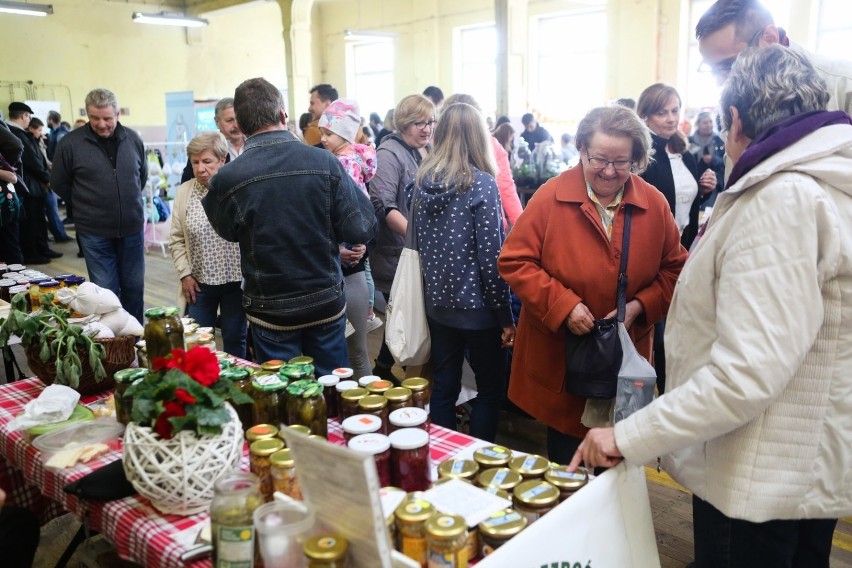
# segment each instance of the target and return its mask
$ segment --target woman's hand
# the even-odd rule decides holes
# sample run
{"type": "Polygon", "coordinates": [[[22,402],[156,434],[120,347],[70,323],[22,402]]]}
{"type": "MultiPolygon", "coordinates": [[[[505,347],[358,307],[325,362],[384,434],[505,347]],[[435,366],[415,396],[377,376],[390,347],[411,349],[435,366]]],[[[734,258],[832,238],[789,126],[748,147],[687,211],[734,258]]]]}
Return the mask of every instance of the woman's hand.
{"type": "Polygon", "coordinates": [[[361,244],[353,246],[350,250],[343,245],[339,245],[339,251],[342,265],[346,267],[353,266],[359,262],[366,252],[366,245],[361,244]]]}
{"type": "Polygon", "coordinates": [[[588,333],[594,328],[594,317],[585,304],[580,301],[574,308],[566,319],[565,323],[569,330],[575,335],[583,335],[588,333]]]}
{"type": "MultiPolygon", "coordinates": [[[[644,312],[644,309],[641,303],[637,300],[633,300],[626,303],[625,310],[625,318],[624,322],[625,328],[629,330],[636,318],[644,312]]],[[[616,317],[617,313],[617,309],[612,311],[604,317],[606,319],[616,317]]]]}
{"type": "Polygon", "coordinates": [[[512,326],[504,327],[502,333],[501,340],[502,338],[502,348],[513,348],[514,344],[514,340],[516,332],[516,328],[513,324],[512,326]]]}
{"type": "Polygon", "coordinates": [[[196,294],[201,291],[198,283],[191,274],[181,278],[182,291],[188,303],[193,304],[196,302],[196,294]]]}
{"type": "Polygon", "coordinates": [[[18,180],[17,175],[13,172],[5,170],[0,170],[0,178],[3,182],[15,184],[18,180]]]}
{"type": "Polygon", "coordinates": [[[711,192],[715,189],[717,182],[717,178],[715,173],[711,169],[707,169],[701,176],[698,182],[699,188],[701,195],[705,195],[711,192]]]}
{"type": "Polygon", "coordinates": [[[582,461],[588,467],[615,467],[623,458],[616,444],[613,428],[593,428],[587,434],[575,453],[568,467],[569,471],[574,472],[582,461]]]}

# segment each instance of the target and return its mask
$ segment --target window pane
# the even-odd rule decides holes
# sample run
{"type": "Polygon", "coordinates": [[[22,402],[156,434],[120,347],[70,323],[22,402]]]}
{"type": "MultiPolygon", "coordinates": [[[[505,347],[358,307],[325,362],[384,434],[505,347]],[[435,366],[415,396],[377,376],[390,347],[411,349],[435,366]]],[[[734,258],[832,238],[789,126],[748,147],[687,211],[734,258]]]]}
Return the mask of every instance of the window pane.
{"type": "Polygon", "coordinates": [[[831,28],[852,28],[852,4],[847,0],[822,0],[821,5],[820,27],[824,29],[831,28]]]}
{"type": "Polygon", "coordinates": [[[376,112],[383,118],[388,109],[393,108],[396,103],[394,91],[394,42],[383,40],[375,42],[357,44],[352,46],[353,79],[349,86],[347,96],[358,101],[362,117],[366,117],[372,112],[376,112]]]}
{"type": "Polygon", "coordinates": [[[496,65],[497,43],[497,35],[495,26],[485,26],[473,28],[464,28],[459,31],[459,55],[456,70],[456,84],[453,91],[473,95],[485,115],[495,114],[496,109],[497,69],[496,65]]]}

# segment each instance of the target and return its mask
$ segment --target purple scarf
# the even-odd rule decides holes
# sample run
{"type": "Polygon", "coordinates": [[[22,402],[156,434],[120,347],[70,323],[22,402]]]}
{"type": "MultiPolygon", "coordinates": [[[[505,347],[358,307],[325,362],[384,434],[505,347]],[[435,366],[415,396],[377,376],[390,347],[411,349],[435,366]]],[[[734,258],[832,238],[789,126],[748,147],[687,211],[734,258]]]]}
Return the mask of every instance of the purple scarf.
{"type": "Polygon", "coordinates": [[[852,120],[848,114],[842,111],[813,111],[795,115],[776,124],[763,132],[754,139],[743,153],[733,168],[725,188],[730,188],[748,172],[769,157],[786,148],[808,135],[825,126],[837,124],[852,124],[852,120]]]}

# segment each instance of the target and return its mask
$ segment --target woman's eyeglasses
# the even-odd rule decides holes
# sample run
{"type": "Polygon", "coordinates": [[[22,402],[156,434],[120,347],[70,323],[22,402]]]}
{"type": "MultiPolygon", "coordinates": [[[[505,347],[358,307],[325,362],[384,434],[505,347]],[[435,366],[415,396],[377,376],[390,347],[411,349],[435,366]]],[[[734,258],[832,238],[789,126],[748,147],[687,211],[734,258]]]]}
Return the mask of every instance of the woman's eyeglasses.
{"type": "Polygon", "coordinates": [[[604,170],[611,164],[615,170],[623,172],[628,171],[632,168],[634,163],[630,160],[607,160],[600,158],[592,157],[587,153],[586,158],[589,165],[593,170],[604,170]]]}
{"type": "Polygon", "coordinates": [[[418,121],[413,123],[415,127],[419,130],[424,130],[428,127],[434,129],[435,125],[437,124],[437,120],[431,120],[429,121],[418,121]]]}

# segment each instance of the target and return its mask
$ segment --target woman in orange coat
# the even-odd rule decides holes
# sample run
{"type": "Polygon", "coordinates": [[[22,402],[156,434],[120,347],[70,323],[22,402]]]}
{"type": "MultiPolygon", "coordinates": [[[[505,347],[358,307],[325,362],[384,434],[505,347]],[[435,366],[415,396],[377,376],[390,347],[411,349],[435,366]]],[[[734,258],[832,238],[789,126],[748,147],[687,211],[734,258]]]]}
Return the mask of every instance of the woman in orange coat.
{"type": "Polygon", "coordinates": [[[592,109],[578,125],[576,143],[581,155],[580,164],[541,186],[506,239],[498,262],[499,272],[522,301],[508,395],[518,406],[548,426],[548,452],[551,460],[567,464],[588,429],[580,421],[587,400],[565,393],[564,342],[567,330],[580,336],[592,330],[594,320],[614,316],[625,206],[632,207],[625,324],[640,354],[651,357],[654,324],[666,315],[674,287],[687,256],[667,200],[660,192],[637,176],[650,162],[651,137],[648,129],[635,113],[618,105],[592,109]]]}

